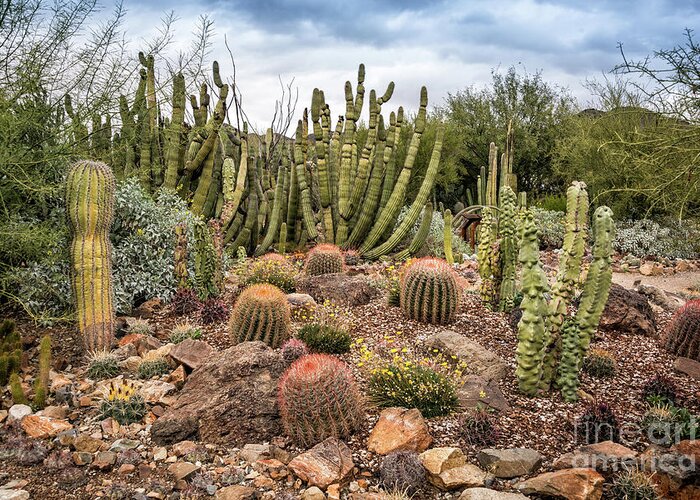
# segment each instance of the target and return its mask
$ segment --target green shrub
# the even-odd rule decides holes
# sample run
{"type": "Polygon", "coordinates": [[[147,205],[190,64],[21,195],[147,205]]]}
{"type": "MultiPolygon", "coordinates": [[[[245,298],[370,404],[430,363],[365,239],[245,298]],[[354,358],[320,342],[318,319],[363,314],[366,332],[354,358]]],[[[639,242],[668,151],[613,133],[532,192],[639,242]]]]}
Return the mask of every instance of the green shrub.
{"type": "Polygon", "coordinates": [[[669,404],[663,404],[659,405],[652,405],[642,418],[641,425],[647,436],[650,441],[655,444],[670,445],[678,440],[695,439],[698,435],[698,427],[697,418],[685,408],[678,408],[669,404]]]}
{"type": "Polygon", "coordinates": [[[302,326],[298,333],[299,339],[303,341],[312,352],[326,353],[331,354],[341,354],[349,351],[352,340],[351,336],[346,330],[330,325],[323,325],[316,323],[313,323],[302,326]]]}
{"type": "Polygon", "coordinates": [[[584,371],[593,377],[600,378],[608,378],[614,376],[616,369],[616,363],[615,359],[611,353],[605,350],[599,349],[592,349],[586,357],[584,358],[582,367],[584,371]]]}
{"type": "Polygon", "coordinates": [[[673,380],[668,376],[661,374],[657,374],[656,376],[646,381],[642,389],[642,393],[644,400],[653,405],[662,405],[666,404],[675,405],[677,398],[678,390],[673,380]]]}
{"type": "Polygon", "coordinates": [[[541,197],[534,202],[534,208],[546,211],[553,212],[565,212],[567,203],[566,196],[562,194],[550,194],[541,197]]]}
{"type": "Polygon", "coordinates": [[[647,219],[633,221],[629,220],[616,222],[616,238],[613,247],[619,252],[633,255],[640,258],[651,256],[670,258],[696,258],[700,253],[700,229],[695,223],[688,221],[680,222],[666,219],[663,224],[647,219]]]}
{"type": "Polygon", "coordinates": [[[531,210],[533,214],[535,224],[537,228],[541,248],[560,248],[563,243],[565,229],[564,225],[565,211],[558,211],[546,210],[541,208],[533,207],[531,210]]]}

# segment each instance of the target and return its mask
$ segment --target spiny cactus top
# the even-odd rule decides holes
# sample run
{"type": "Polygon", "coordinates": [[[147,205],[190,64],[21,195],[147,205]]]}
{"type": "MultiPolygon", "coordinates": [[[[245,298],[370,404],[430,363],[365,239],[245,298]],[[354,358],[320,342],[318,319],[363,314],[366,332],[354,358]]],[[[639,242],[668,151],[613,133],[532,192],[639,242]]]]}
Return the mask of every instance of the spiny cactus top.
{"type": "Polygon", "coordinates": [[[255,284],[245,289],[241,294],[235,304],[231,317],[230,327],[233,339],[238,343],[246,341],[261,340],[275,349],[288,338],[290,326],[290,308],[285,294],[278,287],[268,284],[255,284]]]}
{"type": "Polygon", "coordinates": [[[401,309],[407,317],[417,320],[434,324],[447,324],[453,321],[459,302],[459,290],[454,272],[447,262],[441,259],[426,257],[412,262],[405,269],[402,276],[400,299],[401,309]]]}
{"type": "Polygon", "coordinates": [[[306,274],[312,276],[324,274],[339,273],[343,272],[344,266],[344,259],[341,249],[335,245],[329,244],[319,244],[309,251],[306,258],[305,270],[306,274]]]}
{"type": "Polygon", "coordinates": [[[689,301],[675,313],[668,329],[666,340],[666,348],[675,355],[700,361],[700,299],[696,299],[689,301]]]}

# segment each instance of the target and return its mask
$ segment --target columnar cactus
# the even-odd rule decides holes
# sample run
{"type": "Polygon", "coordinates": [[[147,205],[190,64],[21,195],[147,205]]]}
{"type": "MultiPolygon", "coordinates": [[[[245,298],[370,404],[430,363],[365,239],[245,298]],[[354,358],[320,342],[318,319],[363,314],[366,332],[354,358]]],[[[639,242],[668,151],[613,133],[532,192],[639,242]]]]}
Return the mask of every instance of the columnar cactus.
{"type": "Polygon", "coordinates": [[[454,259],[452,247],[452,214],[450,210],[446,209],[443,215],[444,228],[443,233],[443,242],[445,259],[449,265],[454,264],[454,259]]]}
{"type": "Polygon", "coordinates": [[[561,390],[564,400],[568,402],[575,402],[578,398],[577,392],[579,385],[579,379],[578,375],[582,362],[580,355],[580,344],[579,339],[580,329],[575,319],[571,318],[562,325],[562,344],[557,383],[561,390]]]}
{"type": "Polygon", "coordinates": [[[517,256],[518,252],[516,240],[516,195],[509,185],[503,185],[500,190],[500,214],[499,219],[501,278],[499,297],[499,309],[502,311],[510,311],[513,307],[513,301],[516,291],[516,278],[517,256]]]}
{"type": "Polygon", "coordinates": [[[675,355],[700,361],[700,299],[694,299],[689,301],[675,313],[669,326],[667,331],[665,343],[666,349],[675,355]]]}
{"type": "Polygon", "coordinates": [[[444,260],[433,258],[423,258],[416,260],[407,266],[402,276],[400,296],[400,304],[403,314],[412,319],[433,324],[445,325],[453,321],[458,307],[460,291],[457,285],[455,274],[449,265],[444,260]]]}
{"type": "Polygon", "coordinates": [[[431,202],[428,202],[423,211],[423,217],[420,225],[409,246],[405,249],[399,252],[394,256],[395,260],[403,260],[408,258],[412,255],[414,255],[424,246],[430,231],[433,213],[433,206],[431,202]]]}
{"type": "Polygon", "coordinates": [[[520,391],[527,395],[534,396],[538,391],[542,368],[543,347],[548,339],[548,333],[545,322],[548,309],[544,294],[548,292],[547,278],[540,265],[539,258],[539,242],[537,236],[537,231],[532,214],[528,213],[524,221],[521,248],[519,254],[519,261],[522,265],[522,288],[523,298],[521,306],[523,314],[518,326],[518,343],[516,351],[517,368],[516,373],[520,391]]]}
{"type": "Polygon", "coordinates": [[[344,260],[342,252],[339,247],[331,244],[319,244],[310,250],[306,256],[305,271],[307,275],[314,276],[323,274],[340,273],[344,271],[344,260]]]}
{"type": "Polygon", "coordinates": [[[79,327],[87,350],[92,351],[109,349],[112,343],[114,326],[113,292],[111,270],[111,247],[109,237],[109,231],[112,223],[115,186],[114,177],[109,167],[104,163],[88,161],[79,161],[69,168],[66,184],[66,206],[70,228],[73,236],[71,246],[72,268],[72,284],[79,327]]]}
{"type": "Polygon", "coordinates": [[[22,344],[19,332],[15,328],[15,322],[11,320],[3,320],[0,324],[0,387],[4,387],[8,382],[11,374],[19,371],[21,366],[22,350],[22,344]]]}
{"type": "Polygon", "coordinates": [[[278,403],[285,432],[297,444],[303,447],[309,447],[329,437],[347,438],[360,428],[364,419],[363,401],[359,390],[350,369],[343,361],[331,355],[321,354],[312,354],[300,358],[293,363],[281,377],[278,388],[278,403]]]}
{"type": "Polygon", "coordinates": [[[230,326],[231,336],[236,343],[259,340],[264,342],[274,348],[278,347],[289,337],[290,323],[290,308],[285,294],[278,288],[269,284],[256,284],[245,289],[236,301],[231,315],[230,326]]]}

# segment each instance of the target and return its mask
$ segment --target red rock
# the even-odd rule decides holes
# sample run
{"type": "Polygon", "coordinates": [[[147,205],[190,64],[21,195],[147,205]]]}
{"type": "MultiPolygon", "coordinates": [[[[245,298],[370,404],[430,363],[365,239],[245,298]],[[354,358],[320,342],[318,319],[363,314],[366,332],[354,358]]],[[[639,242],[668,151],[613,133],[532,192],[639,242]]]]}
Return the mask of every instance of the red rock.
{"type": "Polygon", "coordinates": [[[28,415],[21,420],[21,425],[25,433],[31,438],[42,439],[54,437],[60,433],[74,428],[71,424],[65,420],[36,415],[28,415]]]}
{"type": "Polygon", "coordinates": [[[599,500],[602,496],[602,489],[604,481],[604,477],[593,469],[583,468],[573,468],[558,471],[545,473],[518,483],[514,486],[517,490],[527,495],[548,495],[557,498],[564,498],[568,500],[599,500]]]}
{"type": "Polygon", "coordinates": [[[697,380],[700,380],[700,362],[694,360],[689,358],[681,357],[677,357],[674,362],[674,369],[691,377],[697,380]]]}
{"type": "Polygon", "coordinates": [[[131,333],[133,334],[128,334],[123,337],[119,340],[118,345],[120,347],[124,346],[128,344],[132,344],[137,345],[139,342],[144,336],[145,335],[141,334],[131,333]]]}
{"type": "Polygon", "coordinates": [[[604,473],[619,471],[627,464],[633,465],[636,461],[637,456],[637,452],[617,443],[610,441],[606,441],[581,447],[554,460],[553,469],[578,468],[592,468],[604,473]]]}
{"type": "Polygon", "coordinates": [[[325,489],[330,485],[337,482],[339,483],[346,479],[353,469],[354,465],[351,451],[346,444],[335,438],[328,438],[292,460],[288,466],[298,477],[310,485],[325,489]]]}
{"type": "Polygon", "coordinates": [[[433,441],[428,427],[419,410],[415,409],[408,410],[403,408],[389,408],[382,411],[379,419],[369,435],[367,446],[368,450],[382,455],[401,450],[408,450],[420,453],[426,450],[433,441]]]}

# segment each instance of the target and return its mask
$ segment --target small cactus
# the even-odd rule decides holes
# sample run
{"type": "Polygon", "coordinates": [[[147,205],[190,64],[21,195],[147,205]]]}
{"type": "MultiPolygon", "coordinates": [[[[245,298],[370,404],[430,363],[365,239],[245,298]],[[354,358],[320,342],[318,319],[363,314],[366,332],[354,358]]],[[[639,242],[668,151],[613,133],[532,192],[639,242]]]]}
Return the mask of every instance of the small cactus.
{"type": "Polygon", "coordinates": [[[49,374],[51,367],[51,337],[47,335],[41,339],[39,347],[39,362],[38,373],[34,383],[34,394],[33,407],[36,409],[43,409],[46,405],[46,399],[48,395],[49,387],[49,374]]]}
{"type": "Polygon", "coordinates": [[[100,406],[100,419],[111,417],[122,425],[127,425],[132,423],[141,421],[146,413],[146,405],[143,397],[139,395],[134,384],[129,381],[118,381],[111,384],[100,406]]]}
{"type": "Polygon", "coordinates": [[[344,263],[349,266],[357,266],[360,262],[360,254],[356,250],[350,249],[345,251],[344,256],[344,263]]]}
{"type": "Polygon", "coordinates": [[[409,494],[413,494],[425,484],[426,471],[417,453],[410,451],[397,451],[389,454],[383,459],[380,468],[380,482],[383,488],[390,491],[401,491],[409,494]]]}
{"type": "Polygon", "coordinates": [[[117,358],[107,351],[97,351],[90,354],[87,370],[87,377],[94,380],[99,380],[112,378],[118,375],[120,371],[117,358]]]}
{"type": "Polygon", "coordinates": [[[149,380],[155,376],[159,377],[170,372],[170,367],[167,361],[163,358],[157,358],[159,359],[144,360],[139,364],[138,371],[139,378],[149,380]]]}
{"type": "Polygon", "coordinates": [[[689,358],[700,362],[700,299],[695,299],[689,301],[675,313],[668,329],[665,345],[667,350],[677,356],[689,358]]]}
{"type": "Polygon", "coordinates": [[[285,294],[277,287],[267,284],[257,284],[249,287],[243,291],[236,302],[231,316],[230,329],[232,337],[236,343],[257,340],[262,341],[274,348],[279,347],[289,335],[290,325],[290,308],[285,294]]]}
{"type": "Polygon", "coordinates": [[[309,251],[306,258],[305,269],[306,274],[312,276],[335,273],[341,273],[344,269],[344,258],[342,252],[339,247],[331,244],[319,244],[309,251]]]}
{"type": "Polygon", "coordinates": [[[453,321],[459,302],[459,292],[454,271],[444,260],[433,258],[423,258],[414,261],[407,266],[402,276],[400,299],[400,304],[404,315],[412,319],[433,324],[445,325],[453,321]]]}
{"type": "Polygon", "coordinates": [[[303,356],[308,355],[308,348],[305,343],[301,340],[295,338],[291,338],[284,343],[281,348],[282,356],[286,363],[290,364],[298,359],[303,356]]]}
{"type": "Polygon", "coordinates": [[[344,362],[334,356],[323,354],[312,354],[301,358],[294,362],[281,377],[278,388],[278,402],[285,431],[292,440],[300,446],[309,447],[329,437],[346,438],[361,426],[364,417],[364,413],[361,395],[350,369],[344,362]]]}
{"type": "Polygon", "coordinates": [[[0,387],[5,386],[8,382],[11,374],[19,371],[21,363],[22,351],[22,345],[19,332],[15,328],[15,322],[11,320],[4,320],[0,325],[0,387]]]}

